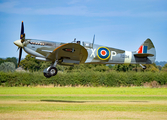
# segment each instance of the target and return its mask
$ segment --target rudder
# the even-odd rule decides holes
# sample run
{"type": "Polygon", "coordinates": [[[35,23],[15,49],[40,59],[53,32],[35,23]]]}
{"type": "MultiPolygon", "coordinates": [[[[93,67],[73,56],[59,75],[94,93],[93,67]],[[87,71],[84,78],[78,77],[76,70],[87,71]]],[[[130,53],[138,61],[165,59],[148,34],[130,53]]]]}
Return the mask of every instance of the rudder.
{"type": "Polygon", "coordinates": [[[136,57],[143,58],[147,58],[146,57],[150,59],[152,63],[155,62],[156,56],[156,52],[155,47],[152,41],[148,38],[148,39],[144,41],[144,42],[139,48],[136,52],[137,53],[133,55],[136,57]]]}

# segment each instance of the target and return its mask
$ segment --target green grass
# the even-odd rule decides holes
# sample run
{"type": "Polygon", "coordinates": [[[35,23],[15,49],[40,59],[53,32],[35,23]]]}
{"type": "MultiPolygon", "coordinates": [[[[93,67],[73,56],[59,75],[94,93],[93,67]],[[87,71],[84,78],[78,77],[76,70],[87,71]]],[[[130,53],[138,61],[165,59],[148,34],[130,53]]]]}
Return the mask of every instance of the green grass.
{"type": "Polygon", "coordinates": [[[81,95],[79,94],[84,95],[167,95],[167,88],[153,88],[135,87],[52,87],[48,88],[40,87],[0,87],[0,95],[24,95],[36,95],[34,94],[43,95],[81,95]]]}
{"type": "MultiPolygon", "coordinates": [[[[4,118],[9,119],[9,116],[15,117],[20,116],[18,119],[31,119],[28,117],[25,118],[27,112],[36,118],[42,119],[39,115],[36,115],[36,113],[40,113],[40,115],[46,113],[45,117],[48,118],[48,114],[57,114],[50,119],[55,119],[55,117],[60,116],[65,119],[72,119],[78,114],[83,115],[79,112],[83,112],[84,115],[88,115],[94,118],[101,112],[107,117],[109,117],[108,112],[116,112],[116,116],[113,118],[122,119],[127,118],[132,119],[134,118],[133,113],[137,115],[141,113],[143,117],[139,116],[135,116],[139,119],[146,119],[148,114],[150,119],[155,118],[163,119],[167,117],[167,88],[155,88],[133,87],[121,87],[117,88],[113,87],[58,87],[51,87],[47,88],[41,87],[0,87],[0,119],[4,118]],[[64,118],[65,115],[69,115],[69,118],[64,118]],[[129,114],[121,114],[125,113],[125,112],[129,114]],[[22,115],[20,113],[21,111],[22,115]]],[[[83,117],[84,120],[88,118],[83,117]]]]}
{"type": "Polygon", "coordinates": [[[85,104],[75,103],[69,104],[65,103],[65,104],[43,103],[24,103],[24,104],[17,105],[19,104],[13,104],[1,105],[0,109],[0,113],[3,112],[3,113],[5,112],[22,111],[132,111],[137,111],[142,112],[140,111],[154,112],[152,111],[161,112],[167,112],[167,105],[161,105],[157,104],[153,105],[149,105],[141,104],[143,105],[133,104],[135,105],[127,104],[122,104],[124,105],[118,104],[96,104],[98,103],[94,104],[90,103],[91,104],[85,104]]]}
{"type": "Polygon", "coordinates": [[[77,96],[73,95],[75,96],[0,96],[0,100],[6,101],[10,101],[11,99],[11,101],[15,100],[20,101],[46,101],[44,100],[52,101],[57,100],[57,101],[61,100],[63,101],[67,101],[76,102],[74,101],[83,102],[112,102],[117,101],[121,102],[126,101],[124,102],[129,101],[157,101],[161,100],[165,101],[167,100],[167,96],[77,96]]]}

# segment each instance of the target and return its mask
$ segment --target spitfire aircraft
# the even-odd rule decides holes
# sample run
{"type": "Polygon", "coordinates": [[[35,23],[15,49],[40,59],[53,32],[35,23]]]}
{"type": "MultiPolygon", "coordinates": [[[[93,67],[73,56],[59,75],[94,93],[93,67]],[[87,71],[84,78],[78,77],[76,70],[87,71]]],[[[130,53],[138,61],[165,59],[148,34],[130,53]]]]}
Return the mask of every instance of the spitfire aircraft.
{"type": "Polygon", "coordinates": [[[22,20],[21,28],[21,32],[20,39],[15,41],[14,42],[15,45],[19,47],[19,57],[18,66],[19,64],[21,59],[22,49],[27,53],[33,56],[38,60],[45,61],[49,61],[53,63],[47,68],[43,70],[44,76],[48,78],[52,76],[55,76],[57,73],[56,65],[58,64],[71,66],[79,64],[140,64],[144,70],[147,68],[141,64],[151,64],[155,62],[156,57],[156,53],[155,48],[151,40],[149,39],[148,39],[141,45],[137,51],[127,51],[105,46],[99,45],[94,44],[95,36],[93,38],[93,42],[91,43],[87,42],[83,42],[77,41],[74,40],[73,42],[69,43],[55,42],[51,42],[42,40],[30,39],[25,39],[24,26],[22,20]]]}

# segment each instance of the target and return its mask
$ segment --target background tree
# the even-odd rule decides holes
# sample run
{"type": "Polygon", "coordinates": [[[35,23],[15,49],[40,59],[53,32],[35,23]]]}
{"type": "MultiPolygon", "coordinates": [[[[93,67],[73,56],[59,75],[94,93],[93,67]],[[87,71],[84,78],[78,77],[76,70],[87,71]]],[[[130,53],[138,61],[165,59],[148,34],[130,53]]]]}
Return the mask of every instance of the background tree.
{"type": "Polygon", "coordinates": [[[17,67],[17,61],[16,57],[11,57],[13,58],[8,57],[8,59],[7,57],[5,61],[8,62],[12,62],[16,65],[14,66],[17,67]]]}
{"type": "Polygon", "coordinates": [[[167,64],[166,64],[162,67],[162,71],[163,71],[167,72],[167,64]]]}
{"type": "Polygon", "coordinates": [[[15,64],[12,62],[3,62],[5,63],[1,63],[0,67],[0,71],[7,72],[14,72],[15,70],[15,64]]]}
{"type": "Polygon", "coordinates": [[[5,62],[5,60],[1,58],[0,59],[0,64],[4,62],[5,62]]]}
{"type": "Polygon", "coordinates": [[[153,64],[143,64],[147,67],[146,68],[144,71],[143,68],[138,64],[117,64],[114,66],[114,70],[121,72],[120,71],[126,72],[129,71],[137,71],[135,72],[145,71],[158,72],[159,70],[155,63],[153,64]]]}
{"type": "Polygon", "coordinates": [[[12,57],[12,58],[9,57],[5,59],[0,58],[0,64],[6,62],[13,62],[17,68],[17,61],[16,57],[12,57]]]}
{"type": "Polygon", "coordinates": [[[40,70],[42,65],[42,61],[36,60],[35,57],[30,56],[32,55],[27,55],[24,60],[23,59],[20,63],[20,67],[21,66],[26,70],[32,71],[31,72],[40,70]]]}
{"type": "Polygon", "coordinates": [[[144,71],[159,72],[159,70],[155,63],[151,64],[145,64],[146,68],[144,71]]]}
{"type": "Polygon", "coordinates": [[[130,71],[138,71],[138,65],[136,64],[117,64],[112,68],[115,70],[120,72],[121,71],[125,72],[130,71]]]}
{"type": "MultiPolygon", "coordinates": [[[[158,66],[157,68],[156,64],[148,64],[144,65],[148,68],[145,70],[143,70],[141,66],[138,64],[117,64],[113,66],[114,65],[108,65],[108,66],[104,64],[80,64],[78,65],[74,65],[74,67],[69,66],[65,66],[57,65],[57,69],[60,71],[75,72],[90,71],[88,70],[97,71],[104,72],[106,71],[113,70],[126,72],[131,71],[137,71],[135,72],[142,71],[150,71],[154,72],[159,71],[158,66]]],[[[27,55],[25,59],[20,62],[20,64],[25,70],[34,71],[39,71],[39,70],[41,71],[46,68],[50,66],[51,64],[51,62],[40,61],[35,59],[35,58],[30,55],[27,55]]],[[[11,58],[10,60],[12,60],[11,58]]]]}

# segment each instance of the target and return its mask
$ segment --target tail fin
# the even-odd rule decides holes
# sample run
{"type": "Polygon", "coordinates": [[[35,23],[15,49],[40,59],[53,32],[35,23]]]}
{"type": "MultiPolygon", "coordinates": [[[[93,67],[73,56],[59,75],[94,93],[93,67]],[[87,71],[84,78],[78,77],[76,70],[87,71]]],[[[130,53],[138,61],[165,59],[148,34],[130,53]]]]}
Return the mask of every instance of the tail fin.
{"type": "Polygon", "coordinates": [[[149,39],[145,40],[144,42],[139,48],[136,52],[137,53],[133,55],[136,57],[143,58],[149,57],[153,63],[154,61],[155,63],[156,56],[156,52],[155,47],[151,40],[149,39]]]}

